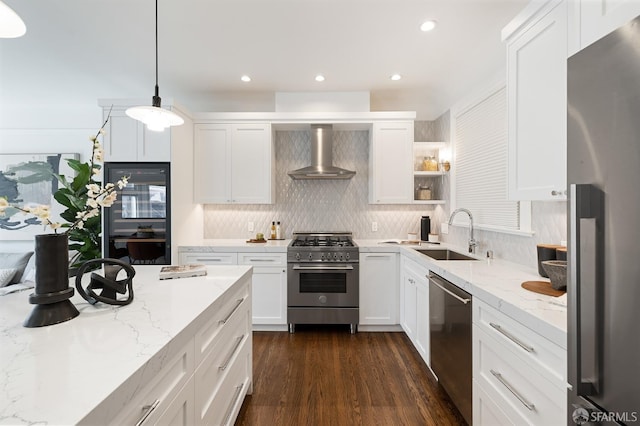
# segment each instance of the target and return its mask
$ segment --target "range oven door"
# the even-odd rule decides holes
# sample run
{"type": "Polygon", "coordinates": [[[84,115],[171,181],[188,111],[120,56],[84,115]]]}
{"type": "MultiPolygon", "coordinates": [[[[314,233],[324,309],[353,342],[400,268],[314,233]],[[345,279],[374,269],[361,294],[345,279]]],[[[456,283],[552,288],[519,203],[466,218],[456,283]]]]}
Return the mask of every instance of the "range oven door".
{"type": "Polygon", "coordinates": [[[359,300],[358,281],[358,264],[325,264],[297,263],[288,265],[288,306],[293,307],[358,307],[359,300]]]}

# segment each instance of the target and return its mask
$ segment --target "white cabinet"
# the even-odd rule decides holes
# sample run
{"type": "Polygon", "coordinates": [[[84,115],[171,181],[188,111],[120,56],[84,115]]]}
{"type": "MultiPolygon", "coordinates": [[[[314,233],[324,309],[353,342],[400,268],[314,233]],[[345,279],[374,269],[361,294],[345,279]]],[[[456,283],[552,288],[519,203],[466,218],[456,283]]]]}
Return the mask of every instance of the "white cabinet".
{"type": "Polygon", "coordinates": [[[195,336],[196,361],[201,360],[195,371],[196,424],[232,425],[239,411],[244,395],[252,391],[251,360],[252,336],[251,323],[251,301],[250,286],[246,285],[230,295],[195,336]]]}
{"type": "Polygon", "coordinates": [[[359,316],[359,325],[398,325],[398,301],[399,291],[398,280],[399,274],[398,253],[364,253],[359,254],[359,316]]]}
{"type": "Polygon", "coordinates": [[[270,204],[274,201],[275,185],[273,169],[275,165],[271,125],[267,123],[253,123],[249,124],[196,124],[194,130],[194,202],[222,204],[234,203],[247,204],[270,204]]]}
{"type": "Polygon", "coordinates": [[[253,324],[266,325],[287,325],[287,286],[286,253],[238,253],[238,263],[244,265],[253,265],[252,297],[253,303],[253,324]]]}
{"type": "Polygon", "coordinates": [[[567,396],[566,387],[566,351],[530,329],[475,297],[473,309],[473,420],[474,424],[565,424],[567,396]]]}
{"type": "Polygon", "coordinates": [[[213,252],[209,253],[182,253],[180,256],[180,264],[194,264],[217,265],[234,265],[238,264],[238,253],[213,252]]]}
{"type": "Polygon", "coordinates": [[[429,286],[428,279],[421,279],[417,282],[416,289],[416,321],[415,340],[414,345],[426,363],[430,366],[430,335],[429,286]]]}
{"type": "MultiPolygon", "coordinates": [[[[106,132],[103,139],[104,157],[105,161],[114,162],[167,162],[171,160],[171,131],[168,129],[162,132],[149,131],[144,124],[127,116],[124,111],[130,106],[114,106],[108,123],[105,127],[106,132]]],[[[111,105],[103,105],[103,120],[107,118],[111,105]]]]}
{"type": "Polygon", "coordinates": [[[369,204],[412,204],[413,196],[412,190],[413,144],[414,129],[412,121],[401,121],[397,122],[375,122],[370,133],[369,204]]]}
{"type": "Polygon", "coordinates": [[[509,198],[513,200],[566,200],[566,139],[567,107],[566,90],[568,43],[567,20],[567,1],[549,1],[526,20],[520,14],[516,19],[525,22],[521,25],[510,24],[502,33],[507,43],[507,81],[509,169],[509,198]],[[505,34],[508,28],[514,27],[515,31],[505,34]]]}
{"type": "Polygon", "coordinates": [[[640,14],[640,1],[634,0],[573,0],[572,4],[573,8],[572,13],[579,15],[580,48],[586,47],[634,18],[640,14]]]}
{"type": "Polygon", "coordinates": [[[286,253],[282,252],[189,252],[180,254],[180,264],[236,265],[253,265],[252,286],[252,321],[253,325],[274,326],[287,326],[287,272],[286,253]]]}
{"type": "Polygon", "coordinates": [[[139,371],[121,388],[130,393],[123,400],[123,393],[114,392],[78,424],[104,424],[117,425],[128,424],[151,425],[201,425],[206,424],[233,425],[245,396],[252,393],[252,353],[251,312],[251,280],[247,278],[237,282],[201,313],[196,321],[175,336],[160,353],[139,371]]]}
{"type": "Polygon", "coordinates": [[[403,256],[401,259],[401,325],[405,332],[412,342],[414,346],[427,365],[430,365],[430,327],[429,310],[428,269],[420,265],[414,261],[403,256]]]}

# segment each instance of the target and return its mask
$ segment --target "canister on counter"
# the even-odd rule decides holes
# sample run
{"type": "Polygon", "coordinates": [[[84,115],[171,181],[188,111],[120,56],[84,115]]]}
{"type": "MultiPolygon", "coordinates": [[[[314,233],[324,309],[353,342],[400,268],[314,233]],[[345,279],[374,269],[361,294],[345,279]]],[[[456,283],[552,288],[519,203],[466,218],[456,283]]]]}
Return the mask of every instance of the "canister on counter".
{"type": "Polygon", "coordinates": [[[421,225],[420,230],[421,228],[420,239],[422,241],[429,241],[429,236],[431,228],[431,224],[430,217],[428,216],[422,216],[421,219],[421,225]]]}

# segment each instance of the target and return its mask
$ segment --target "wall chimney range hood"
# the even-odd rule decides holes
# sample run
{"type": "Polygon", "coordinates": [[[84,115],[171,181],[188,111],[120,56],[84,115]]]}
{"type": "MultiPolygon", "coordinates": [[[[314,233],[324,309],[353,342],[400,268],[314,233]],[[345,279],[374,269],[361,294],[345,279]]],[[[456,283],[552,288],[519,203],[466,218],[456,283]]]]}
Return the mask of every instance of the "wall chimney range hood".
{"type": "Polygon", "coordinates": [[[294,179],[351,179],[357,172],[333,166],[332,161],[333,155],[332,151],[333,143],[333,129],[331,124],[311,124],[311,165],[303,168],[291,171],[287,174],[294,179]]]}

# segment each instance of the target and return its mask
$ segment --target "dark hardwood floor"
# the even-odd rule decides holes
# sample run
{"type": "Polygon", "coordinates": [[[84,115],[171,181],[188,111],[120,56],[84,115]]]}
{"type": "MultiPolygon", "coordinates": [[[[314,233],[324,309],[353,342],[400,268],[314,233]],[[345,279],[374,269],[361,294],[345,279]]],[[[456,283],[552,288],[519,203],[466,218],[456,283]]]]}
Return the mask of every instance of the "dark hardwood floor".
{"type": "Polygon", "coordinates": [[[404,333],[365,333],[349,334],[348,327],[322,326],[297,326],[295,335],[284,332],[253,332],[253,356],[254,382],[253,395],[246,397],[237,421],[236,425],[409,425],[452,425],[465,424],[463,419],[444,391],[439,386],[404,333]]]}

